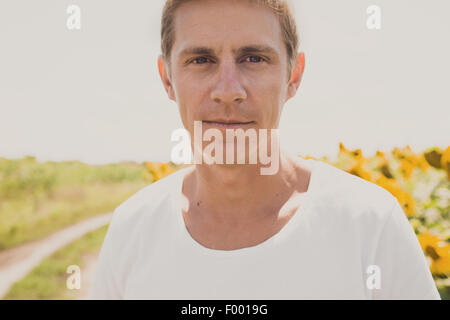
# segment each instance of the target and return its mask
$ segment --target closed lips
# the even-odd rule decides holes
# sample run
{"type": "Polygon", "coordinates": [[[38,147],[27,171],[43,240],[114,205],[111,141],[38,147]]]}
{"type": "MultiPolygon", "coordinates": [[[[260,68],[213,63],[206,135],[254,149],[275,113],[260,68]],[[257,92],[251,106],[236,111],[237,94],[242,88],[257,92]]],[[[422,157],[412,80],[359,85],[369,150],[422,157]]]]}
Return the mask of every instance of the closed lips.
{"type": "Polygon", "coordinates": [[[234,121],[224,121],[218,120],[216,121],[204,121],[205,123],[222,124],[229,124],[227,125],[236,124],[249,124],[254,122],[252,121],[248,122],[234,121]]]}

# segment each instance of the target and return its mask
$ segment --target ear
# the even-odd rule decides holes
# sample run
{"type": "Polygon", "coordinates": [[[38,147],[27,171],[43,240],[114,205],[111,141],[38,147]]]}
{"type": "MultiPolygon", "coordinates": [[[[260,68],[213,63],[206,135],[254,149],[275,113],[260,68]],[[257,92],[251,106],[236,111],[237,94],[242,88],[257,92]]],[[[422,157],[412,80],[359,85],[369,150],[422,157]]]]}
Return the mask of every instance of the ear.
{"type": "Polygon", "coordinates": [[[292,71],[291,78],[288,84],[288,95],[286,101],[294,96],[295,96],[301,82],[305,66],[305,56],[303,52],[300,52],[297,56],[294,66],[292,71]]]}
{"type": "Polygon", "coordinates": [[[170,100],[176,101],[172,84],[171,80],[168,74],[169,73],[170,73],[169,69],[165,64],[163,59],[161,55],[158,58],[158,67],[159,73],[165,89],[167,93],[170,100]]]}

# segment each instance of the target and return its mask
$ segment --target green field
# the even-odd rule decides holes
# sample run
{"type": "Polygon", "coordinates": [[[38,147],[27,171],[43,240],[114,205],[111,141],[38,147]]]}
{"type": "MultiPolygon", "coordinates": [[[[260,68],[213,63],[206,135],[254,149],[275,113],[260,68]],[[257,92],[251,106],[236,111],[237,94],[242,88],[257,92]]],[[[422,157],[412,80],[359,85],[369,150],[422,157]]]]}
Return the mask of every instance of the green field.
{"type": "Polygon", "coordinates": [[[37,162],[32,156],[17,160],[0,159],[0,250],[7,249],[26,242],[40,239],[64,227],[92,216],[113,211],[121,203],[141,188],[150,183],[144,167],[139,164],[115,164],[100,166],[94,166],[75,161],[71,162],[37,162]]]}

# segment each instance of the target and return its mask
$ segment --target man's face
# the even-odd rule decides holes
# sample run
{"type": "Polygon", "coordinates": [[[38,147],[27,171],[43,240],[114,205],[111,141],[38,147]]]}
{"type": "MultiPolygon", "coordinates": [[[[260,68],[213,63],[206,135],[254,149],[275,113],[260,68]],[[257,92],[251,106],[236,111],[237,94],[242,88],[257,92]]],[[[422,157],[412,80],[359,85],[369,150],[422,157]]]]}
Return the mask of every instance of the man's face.
{"type": "MultiPolygon", "coordinates": [[[[226,120],[247,123],[237,126],[244,129],[253,128],[269,129],[278,128],[282,108],[285,102],[294,95],[300,81],[288,82],[288,62],[287,51],[282,38],[281,29],[277,16],[268,8],[255,5],[247,1],[237,0],[224,1],[204,0],[187,2],[180,6],[175,13],[175,41],[171,52],[170,69],[165,86],[170,98],[178,103],[184,127],[193,135],[195,120],[202,121],[226,120]]],[[[218,126],[203,122],[203,130],[218,126]]],[[[166,66],[165,72],[169,72],[166,66]]]]}

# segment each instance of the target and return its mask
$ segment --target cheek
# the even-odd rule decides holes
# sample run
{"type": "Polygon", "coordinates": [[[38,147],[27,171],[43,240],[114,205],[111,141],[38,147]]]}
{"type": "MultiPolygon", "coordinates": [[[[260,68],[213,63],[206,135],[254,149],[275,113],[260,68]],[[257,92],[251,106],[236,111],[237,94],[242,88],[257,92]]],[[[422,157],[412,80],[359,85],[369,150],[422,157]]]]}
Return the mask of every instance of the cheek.
{"type": "Polygon", "coordinates": [[[178,77],[174,78],[174,82],[175,94],[177,99],[177,103],[179,107],[180,114],[183,124],[188,131],[193,131],[194,123],[194,119],[200,119],[199,113],[202,102],[204,96],[204,89],[201,84],[197,81],[193,81],[187,77],[178,77]]]}
{"type": "Polygon", "coordinates": [[[258,108],[258,112],[262,120],[262,125],[268,128],[272,128],[277,125],[281,111],[283,103],[283,97],[285,94],[283,91],[287,89],[280,82],[278,78],[270,77],[272,78],[267,78],[260,82],[260,85],[254,90],[252,95],[254,98],[254,105],[258,108]]]}

